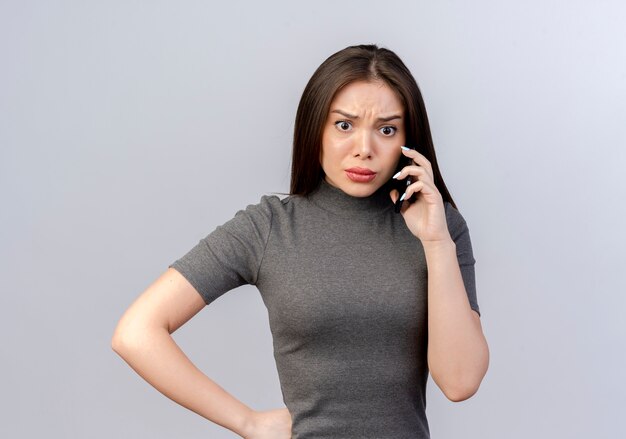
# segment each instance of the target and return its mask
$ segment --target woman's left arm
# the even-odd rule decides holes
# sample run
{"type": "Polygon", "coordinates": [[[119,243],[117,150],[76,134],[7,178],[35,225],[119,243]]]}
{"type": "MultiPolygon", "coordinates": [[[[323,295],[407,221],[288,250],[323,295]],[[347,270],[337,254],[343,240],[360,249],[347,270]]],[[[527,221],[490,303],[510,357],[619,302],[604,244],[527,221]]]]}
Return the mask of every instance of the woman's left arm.
{"type": "Polygon", "coordinates": [[[449,400],[457,402],[466,400],[476,393],[487,371],[489,362],[489,352],[487,342],[482,330],[479,314],[470,307],[456,253],[456,245],[452,239],[423,243],[428,269],[428,364],[432,378],[449,400]]]}
{"type": "MultiPolygon", "coordinates": [[[[449,400],[457,402],[465,400],[475,394],[487,370],[489,361],[489,349],[483,333],[479,315],[471,308],[465,287],[456,251],[456,244],[449,232],[443,199],[434,182],[432,165],[426,157],[414,149],[402,147],[402,153],[413,160],[411,165],[407,165],[392,178],[403,179],[410,176],[414,182],[408,186],[400,199],[409,200],[414,193],[416,202],[410,203],[404,201],[401,212],[410,231],[421,241],[425,253],[428,270],[428,337],[427,360],[432,378],[449,400]]],[[[389,194],[394,204],[400,195],[394,188],[389,194]]]]}

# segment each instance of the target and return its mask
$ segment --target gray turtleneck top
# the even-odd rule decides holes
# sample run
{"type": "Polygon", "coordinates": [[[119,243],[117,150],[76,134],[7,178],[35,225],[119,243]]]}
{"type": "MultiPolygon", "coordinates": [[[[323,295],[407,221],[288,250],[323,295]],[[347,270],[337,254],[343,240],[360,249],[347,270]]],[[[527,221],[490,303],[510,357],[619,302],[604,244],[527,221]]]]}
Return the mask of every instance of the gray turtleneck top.
{"type": "MultiPolygon", "coordinates": [[[[354,197],[322,180],[317,189],[307,197],[294,195],[281,199],[274,195],[263,195],[258,203],[237,212],[233,218],[215,229],[170,266],[187,278],[208,305],[229,290],[244,284],[256,285],[268,312],[274,354],[284,402],[292,417],[292,439],[401,439],[430,438],[426,415],[427,351],[427,268],[422,242],[410,232],[402,216],[394,212],[387,184],[369,197],[354,197]]],[[[457,209],[445,201],[447,225],[454,242],[469,304],[480,315],[475,286],[474,260],[468,227],[457,209]]]]}

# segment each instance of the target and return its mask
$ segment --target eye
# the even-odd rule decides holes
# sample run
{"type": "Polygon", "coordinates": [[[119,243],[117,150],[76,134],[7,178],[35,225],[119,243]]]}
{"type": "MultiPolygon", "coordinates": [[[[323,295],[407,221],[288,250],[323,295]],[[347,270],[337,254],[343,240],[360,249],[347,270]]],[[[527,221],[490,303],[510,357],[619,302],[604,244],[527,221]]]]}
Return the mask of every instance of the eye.
{"type": "Polygon", "coordinates": [[[388,130],[393,130],[393,132],[391,135],[395,134],[397,132],[397,128],[394,126],[388,125],[390,126],[385,126],[380,129],[383,130],[387,130],[387,131],[383,133],[385,136],[389,137],[391,136],[386,134],[389,132],[388,130]]]}
{"type": "MultiPolygon", "coordinates": [[[[335,126],[338,126],[338,124],[342,124],[340,126],[344,128],[347,126],[345,125],[351,125],[351,123],[347,121],[343,120],[340,120],[335,122],[335,126]]],[[[340,131],[346,131],[346,130],[339,128],[340,131]]]]}

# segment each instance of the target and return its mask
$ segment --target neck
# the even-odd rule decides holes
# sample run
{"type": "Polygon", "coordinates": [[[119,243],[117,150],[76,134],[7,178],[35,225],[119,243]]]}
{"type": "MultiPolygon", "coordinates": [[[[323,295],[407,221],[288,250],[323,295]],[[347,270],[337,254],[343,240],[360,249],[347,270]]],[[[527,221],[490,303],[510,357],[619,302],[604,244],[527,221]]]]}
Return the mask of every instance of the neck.
{"type": "Polygon", "coordinates": [[[356,214],[380,214],[388,211],[394,205],[389,195],[391,188],[388,182],[376,190],[373,194],[363,197],[357,197],[348,194],[341,189],[332,185],[322,178],[317,188],[309,195],[309,199],[318,206],[337,215],[347,217],[353,216],[356,214]]]}

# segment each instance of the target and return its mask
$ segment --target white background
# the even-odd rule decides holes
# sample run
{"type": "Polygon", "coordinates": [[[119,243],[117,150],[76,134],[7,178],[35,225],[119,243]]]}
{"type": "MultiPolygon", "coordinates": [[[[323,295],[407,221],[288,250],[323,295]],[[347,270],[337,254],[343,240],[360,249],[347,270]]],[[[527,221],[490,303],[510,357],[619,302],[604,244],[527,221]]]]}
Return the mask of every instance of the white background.
{"type": "MultiPolygon", "coordinates": [[[[294,119],[299,98],[313,71],[331,54],[352,44],[374,43],[397,52],[413,73],[423,93],[442,174],[471,231],[483,328],[491,350],[490,368],[476,396],[452,404],[429,379],[427,413],[433,438],[625,438],[622,416],[626,405],[624,300],[624,240],[626,81],[626,6],[620,1],[333,1],[310,2],[104,1],[0,1],[0,202],[1,347],[0,437],[111,438],[233,438],[237,435],[172,402],[142,380],[109,346],[119,316],[150,283],[202,237],[268,192],[288,192],[294,119]]],[[[247,405],[259,410],[283,407],[266,312],[257,289],[246,285],[222,296],[174,334],[175,340],[200,369],[247,405]]]]}

